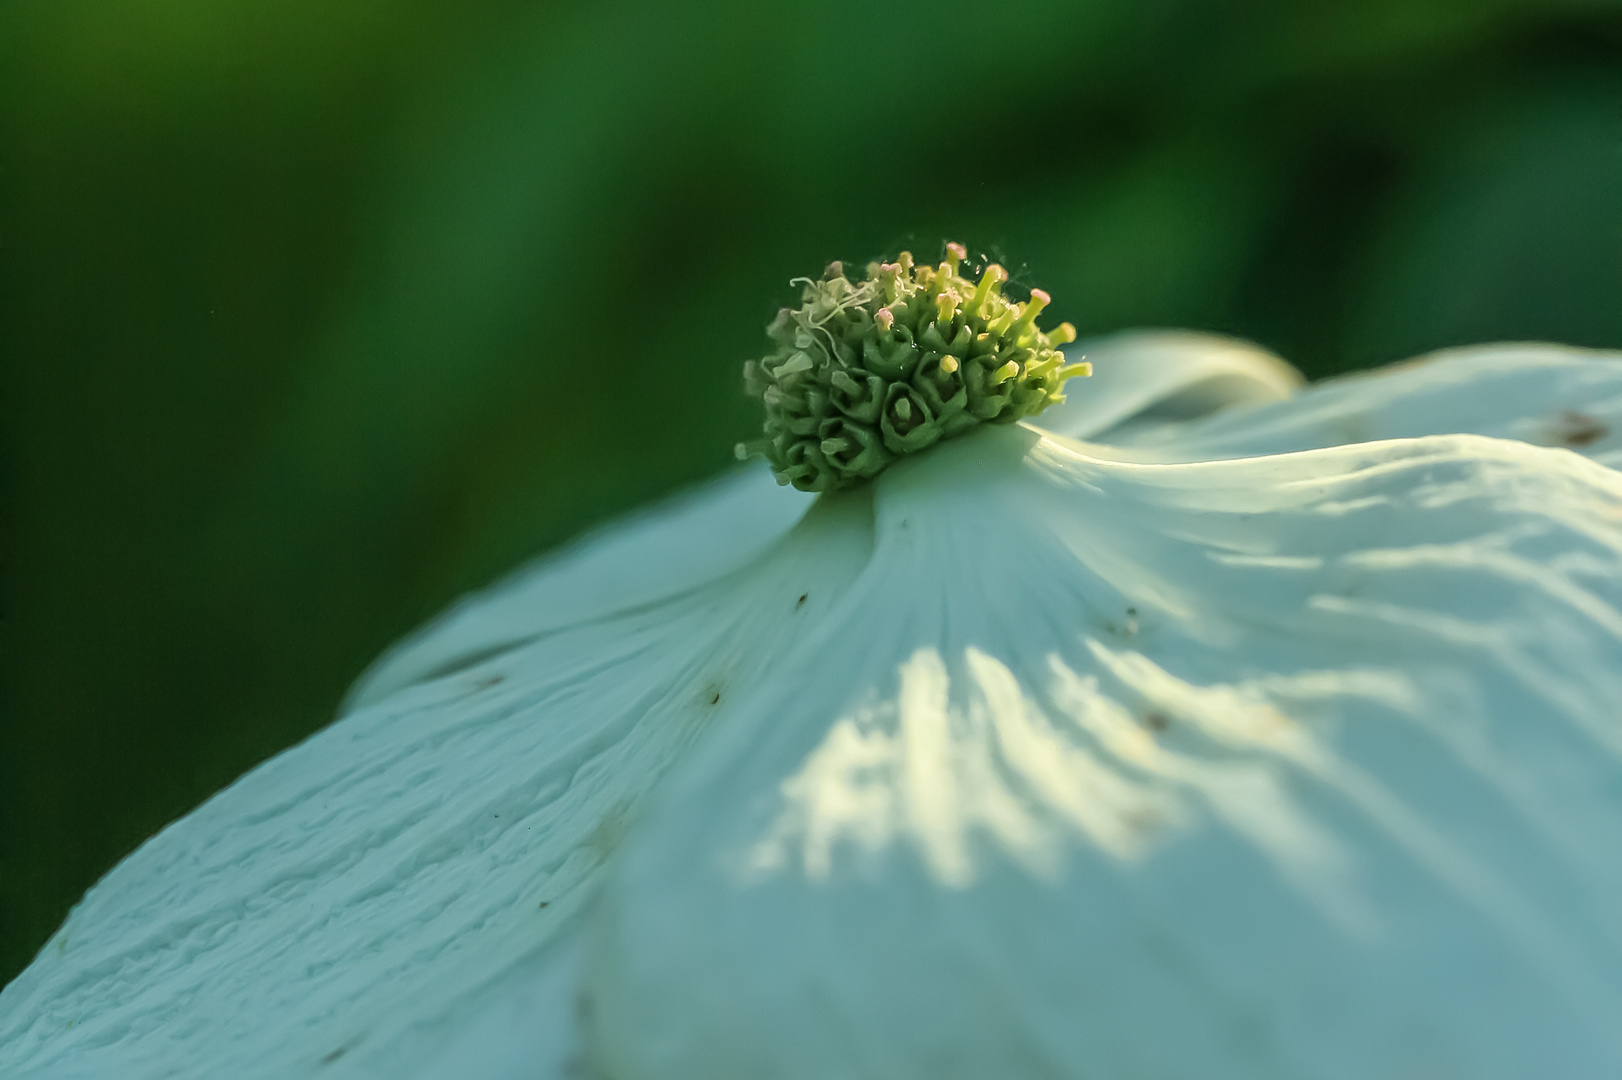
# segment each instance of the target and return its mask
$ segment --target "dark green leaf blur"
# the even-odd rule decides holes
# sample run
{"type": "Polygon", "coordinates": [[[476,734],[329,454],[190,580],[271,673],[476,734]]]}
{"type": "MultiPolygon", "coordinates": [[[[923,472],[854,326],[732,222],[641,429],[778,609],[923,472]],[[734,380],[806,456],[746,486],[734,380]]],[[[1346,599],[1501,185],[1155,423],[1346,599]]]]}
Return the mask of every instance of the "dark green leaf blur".
{"type": "Polygon", "coordinates": [[[997,255],[1086,335],[1135,325],[1193,326],[1255,338],[1318,377],[1452,344],[1513,337],[1622,347],[1622,14],[1615,4],[1564,0],[1101,0],[1086,2],[547,4],[478,0],[10,0],[0,11],[0,306],[4,710],[0,730],[0,980],[20,970],[86,887],[144,839],[252,765],[326,723],[346,683],[389,642],[468,589],[607,516],[723,468],[754,421],[738,375],[794,276],[908,247],[933,259],[948,238],[997,255]]]}

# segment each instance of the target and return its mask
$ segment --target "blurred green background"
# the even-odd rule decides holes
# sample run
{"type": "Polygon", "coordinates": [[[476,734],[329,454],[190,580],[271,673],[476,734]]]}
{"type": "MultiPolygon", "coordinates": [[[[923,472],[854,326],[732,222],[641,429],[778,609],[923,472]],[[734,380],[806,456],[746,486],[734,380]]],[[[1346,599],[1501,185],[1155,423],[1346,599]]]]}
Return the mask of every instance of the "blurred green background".
{"type": "Polygon", "coordinates": [[[385,646],[462,592],[606,516],[722,468],[753,420],[738,374],[795,275],[908,247],[935,258],[945,238],[999,254],[1085,334],[1144,324],[1203,327],[1256,338],[1319,377],[1444,345],[1513,337],[1622,347],[1622,13],[1615,4],[1553,0],[1093,0],[1089,3],[553,4],[467,0],[9,0],[0,11],[0,308],[4,712],[0,738],[0,980],[20,970],[86,887],[144,838],[249,767],[328,721],[343,687],[385,646]]]}

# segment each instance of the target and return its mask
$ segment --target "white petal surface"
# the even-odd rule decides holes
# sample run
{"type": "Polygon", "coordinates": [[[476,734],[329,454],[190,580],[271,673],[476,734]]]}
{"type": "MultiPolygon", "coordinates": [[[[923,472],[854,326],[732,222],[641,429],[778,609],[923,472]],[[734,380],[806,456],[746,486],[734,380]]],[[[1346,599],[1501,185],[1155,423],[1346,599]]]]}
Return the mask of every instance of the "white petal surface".
{"type": "Polygon", "coordinates": [[[567,622],[529,644],[361,710],[252,772],[147,843],[93,888],[32,965],[0,994],[0,1075],[11,1078],[306,1077],[461,1078],[473,1062],[493,1080],[527,1060],[526,1077],[560,1078],[570,1058],[573,996],[569,936],[598,873],[663,770],[732,704],[735,688],[769,681],[867,560],[871,517],[858,499],[825,502],[768,556],[704,591],[611,616],[567,622]]]}
{"type": "Polygon", "coordinates": [[[792,667],[762,685],[681,766],[617,860],[594,912],[588,964],[593,1052],[615,1080],[1085,1078],[1384,1080],[1419,1077],[1602,1079],[1622,1074],[1622,475],[1565,452],[1476,437],[1441,437],[1185,467],[1100,461],[1081,446],[1007,429],[965,438],[877,480],[873,558],[792,667]]]}
{"type": "Polygon", "coordinates": [[[1301,374],[1277,356],[1251,343],[1211,334],[1168,330],[1135,330],[1079,342],[1065,349],[1068,361],[1088,360],[1093,366],[1092,376],[1068,383],[1065,402],[1042,413],[1034,422],[1046,430],[1076,438],[1111,442],[1111,432],[1125,423],[1159,423],[1188,420],[1232,408],[1286,400],[1303,384],[1301,374]]]}
{"type": "Polygon", "coordinates": [[[1194,461],[1262,455],[1385,439],[1465,432],[1515,439],[1536,445],[1571,448],[1611,466],[1622,465],[1622,354],[1543,344],[1502,344],[1442,351],[1410,362],[1333,379],[1301,390],[1291,401],[1233,410],[1176,424],[1148,414],[1097,438],[1166,461],[1194,461]]]}
{"type": "Polygon", "coordinates": [[[588,534],[460,602],[382,655],[350,690],[343,713],[380,700],[401,688],[446,674],[567,625],[668,599],[748,564],[787,532],[811,504],[813,496],[778,486],[766,468],[743,468],[588,534]]]}

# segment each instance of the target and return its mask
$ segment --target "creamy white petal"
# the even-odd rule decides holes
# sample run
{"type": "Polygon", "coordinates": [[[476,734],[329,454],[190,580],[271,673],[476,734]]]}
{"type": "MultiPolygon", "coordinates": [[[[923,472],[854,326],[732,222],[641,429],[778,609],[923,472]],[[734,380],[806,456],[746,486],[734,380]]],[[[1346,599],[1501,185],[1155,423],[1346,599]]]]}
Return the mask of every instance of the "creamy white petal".
{"type": "Polygon", "coordinates": [[[1463,432],[1515,439],[1535,445],[1570,448],[1612,466],[1622,465],[1622,353],[1532,343],[1492,345],[1441,351],[1410,362],[1333,379],[1304,388],[1290,400],[1196,418],[1186,423],[1148,416],[1098,438],[1161,460],[1196,461],[1280,453],[1342,444],[1463,432]]]}
{"type": "Polygon", "coordinates": [[[1382,1080],[1422,1076],[1593,1080],[1622,1074],[1622,535],[1622,475],[1566,452],[1465,435],[1398,441],[1239,461],[1156,467],[1099,460],[1081,445],[1004,429],[975,435],[895,468],[875,483],[873,557],[792,667],[759,684],[678,769],[618,858],[594,909],[587,964],[593,1054],[615,1079],[1158,1077],[1167,1080],[1382,1080]]]}
{"type": "Polygon", "coordinates": [[[567,623],[523,646],[363,709],[259,767],[145,844],[90,891],[32,965],[0,994],[0,1076],[44,1078],[67,1074],[122,1080],[168,1077],[459,1077],[468,1075],[458,1046],[490,1069],[532,1052],[533,1076],[563,1077],[573,1010],[560,1017],[554,1005],[573,994],[568,940],[602,867],[664,769],[732,706],[739,686],[761,685],[793,659],[870,554],[870,516],[856,496],[824,502],[766,557],[706,589],[616,615],[567,623]],[[527,1000],[542,1011],[523,1031],[500,1020],[527,1000]]]}
{"type": "Polygon", "coordinates": [[[654,603],[695,588],[749,563],[787,532],[813,502],[813,496],[778,485],[766,468],[742,468],[587,534],[461,601],[383,654],[349,691],[342,713],[370,704],[404,687],[447,674],[567,625],[654,603]]]}
{"type": "Polygon", "coordinates": [[[1086,360],[1094,366],[1091,377],[1069,383],[1065,402],[1042,413],[1035,422],[1046,430],[1077,438],[1111,443],[1111,432],[1125,424],[1184,421],[1232,408],[1285,400],[1303,384],[1299,371],[1258,345],[1218,335],[1178,330],[1134,330],[1079,342],[1066,348],[1067,360],[1086,360]]]}

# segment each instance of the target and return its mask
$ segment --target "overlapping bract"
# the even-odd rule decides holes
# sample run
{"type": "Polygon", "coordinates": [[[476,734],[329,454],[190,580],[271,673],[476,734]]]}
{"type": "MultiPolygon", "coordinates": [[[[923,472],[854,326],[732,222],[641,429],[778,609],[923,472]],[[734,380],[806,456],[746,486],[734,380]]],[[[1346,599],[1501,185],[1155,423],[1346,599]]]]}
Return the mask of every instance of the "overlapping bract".
{"type": "Polygon", "coordinates": [[[767,332],[777,348],[765,358],[745,363],[746,390],[763,401],[766,413],[764,438],[738,447],[740,458],[757,451],[767,457],[779,482],[807,491],[831,490],[874,477],[894,460],[983,423],[1011,423],[1063,401],[1063,381],[1088,372],[1087,364],[1067,365],[1057,346],[1075,340],[1075,329],[1066,322],[1050,333],[1039,330],[1034,321],[1051,297],[1037,289],[1026,302],[1013,301],[999,292],[1007,272],[991,263],[974,283],[958,273],[966,251],[952,243],[939,267],[916,265],[906,251],[894,263],[869,263],[866,279],[854,284],[835,261],[818,282],[803,278],[802,307],[781,310],[767,332]]]}

